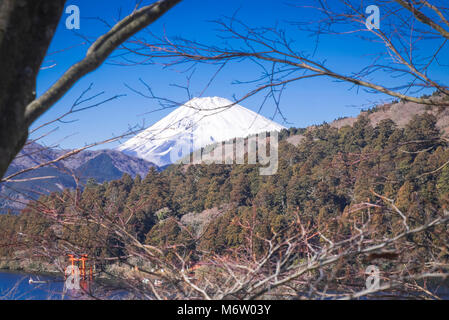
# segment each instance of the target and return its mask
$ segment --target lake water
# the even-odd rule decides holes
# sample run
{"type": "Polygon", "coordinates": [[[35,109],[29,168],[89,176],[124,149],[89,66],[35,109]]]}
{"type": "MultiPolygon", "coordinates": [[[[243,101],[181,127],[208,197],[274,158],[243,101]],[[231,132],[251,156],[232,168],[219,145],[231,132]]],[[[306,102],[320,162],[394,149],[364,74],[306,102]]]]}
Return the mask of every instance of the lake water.
{"type": "Polygon", "coordinates": [[[0,300],[74,300],[88,298],[84,292],[89,292],[98,298],[103,299],[115,300],[126,299],[130,297],[128,292],[122,289],[118,289],[114,282],[104,280],[97,282],[94,281],[88,289],[89,283],[81,281],[80,286],[85,290],[72,290],[64,291],[64,278],[50,275],[40,275],[25,273],[0,271],[0,300]],[[35,281],[44,281],[47,283],[37,283],[29,284],[30,277],[35,281]]]}
{"type": "Polygon", "coordinates": [[[64,279],[53,276],[33,275],[15,272],[2,272],[0,274],[0,299],[17,300],[48,300],[63,299],[64,279]],[[47,281],[47,283],[41,284],[29,284],[30,275],[35,280],[47,281]]]}
{"type": "MultiPolygon", "coordinates": [[[[38,275],[16,272],[10,272],[0,271],[0,300],[69,300],[78,299],[81,297],[75,292],[64,292],[64,279],[60,277],[48,275],[38,275]],[[46,283],[40,284],[30,284],[29,281],[30,277],[34,280],[46,281],[46,283]]],[[[437,290],[431,290],[439,295],[441,299],[449,300],[449,284],[447,283],[443,286],[438,286],[437,290]]],[[[128,293],[122,290],[118,290],[113,293],[111,293],[104,299],[127,299],[128,293]]]]}

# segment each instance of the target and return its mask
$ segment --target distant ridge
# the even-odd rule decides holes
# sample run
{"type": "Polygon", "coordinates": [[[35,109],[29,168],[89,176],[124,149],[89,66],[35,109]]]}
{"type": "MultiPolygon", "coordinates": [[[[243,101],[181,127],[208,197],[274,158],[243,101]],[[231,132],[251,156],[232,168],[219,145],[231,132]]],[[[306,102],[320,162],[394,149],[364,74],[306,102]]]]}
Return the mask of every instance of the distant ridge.
{"type": "MultiPolygon", "coordinates": [[[[47,166],[21,174],[13,178],[14,182],[0,184],[0,214],[5,212],[9,209],[20,210],[25,206],[29,199],[36,199],[41,195],[66,189],[74,189],[77,185],[74,176],[78,178],[81,186],[86,183],[88,179],[95,179],[96,183],[101,183],[121,178],[126,173],[134,178],[137,174],[144,177],[152,167],[157,167],[153,163],[127,155],[115,150],[85,150],[51,166],[47,166]]],[[[37,143],[28,143],[14,160],[8,169],[6,176],[53,160],[70,151],[48,148],[37,143]]]]}

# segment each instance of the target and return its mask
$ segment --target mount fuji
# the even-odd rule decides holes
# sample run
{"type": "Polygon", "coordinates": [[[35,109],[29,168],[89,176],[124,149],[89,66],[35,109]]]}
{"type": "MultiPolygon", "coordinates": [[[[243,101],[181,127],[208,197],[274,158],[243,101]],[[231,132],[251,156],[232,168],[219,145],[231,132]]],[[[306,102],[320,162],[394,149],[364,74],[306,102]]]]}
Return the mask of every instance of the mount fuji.
{"type": "Polygon", "coordinates": [[[248,136],[264,132],[281,131],[285,127],[262,116],[240,105],[235,104],[227,99],[219,97],[205,97],[201,98],[194,98],[172,112],[149,128],[123,143],[116,149],[129,155],[144,159],[162,167],[175,162],[186,155],[181,155],[175,150],[189,150],[194,151],[206,146],[235,138],[244,138],[248,136]]]}

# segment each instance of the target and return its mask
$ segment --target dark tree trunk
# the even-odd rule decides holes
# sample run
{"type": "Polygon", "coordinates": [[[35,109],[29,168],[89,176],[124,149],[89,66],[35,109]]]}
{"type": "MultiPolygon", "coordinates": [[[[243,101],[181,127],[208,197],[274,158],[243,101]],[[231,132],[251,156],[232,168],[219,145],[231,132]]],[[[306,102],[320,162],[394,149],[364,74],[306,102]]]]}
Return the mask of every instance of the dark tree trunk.
{"type": "Polygon", "coordinates": [[[55,103],[83,76],[99,67],[115,49],[132,36],[152,23],[182,0],[160,0],[135,11],[120,21],[105,34],[98,38],[89,48],[85,57],[79,62],[72,66],[43,94],[35,100],[36,77],[61,17],[66,0],[0,0],[0,152],[0,176],[3,177],[10,163],[26,142],[28,135],[28,127],[55,103]]]}
{"type": "Polygon", "coordinates": [[[0,0],[0,177],[3,177],[10,163],[26,142],[28,135],[28,125],[25,120],[25,108],[35,98],[36,78],[63,11],[65,0],[0,0]]]}

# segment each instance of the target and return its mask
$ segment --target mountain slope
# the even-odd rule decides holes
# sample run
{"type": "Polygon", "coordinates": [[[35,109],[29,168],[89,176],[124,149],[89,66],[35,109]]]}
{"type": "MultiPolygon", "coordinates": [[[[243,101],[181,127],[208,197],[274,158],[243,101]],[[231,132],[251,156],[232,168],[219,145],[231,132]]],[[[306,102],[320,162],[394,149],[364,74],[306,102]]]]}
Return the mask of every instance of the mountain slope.
{"type": "MultiPolygon", "coordinates": [[[[362,117],[367,116],[373,126],[378,125],[383,120],[390,119],[400,128],[404,128],[412,119],[415,115],[422,115],[426,113],[434,115],[437,119],[436,126],[446,138],[449,134],[449,108],[437,108],[411,102],[403,101],[397,101],[390,103],[376,106],[373,108],[365,111],[361,111],[357,117],[346,117],[335,120],[329,123],[330,126],[339,129],[345,126],[351,126],[362,117]]],[[[287,141],[297,147],[304,139],[304,135],[300,134],[288,136],[287,141]]],[[[313,125],[306,128],[306,130],[314,130],[317,126],[313,125]]],[[[437,97],[437,99],[444,99],[441,97],[437,97]]]]}
{"type": "Polygon", "coordinates": [[[101,182],[119,179],[122,177],[123,173],[114,166],[113,161],[109,155],[103,153],[88,161],[79,167],[76,171],[78,176],[82,177],[83,181],[91,178],[95,179],[99,183],[103,183],[101,182]]]}
{"type": "Polygon", "coordinates": [[[119,151],[106,149],[104,150],[86,150],[78,154],[72,156],[62,161],[65,166],[72,169],[76,169],[81,167],[82,165],[95,158],[101,155],[105,155],[110,158],[114,167],[123,173],[126,173],[133,177],[139,175],[142,177],[146,176],[151,167],[157,167],[153,163],[146,161],[142,159],[127,155],[119,151]]]}
{"type": "Polygon", "coordinates": [[[117,148],[127,154],[141,158],[161,166],[165,166],[174,162],[193,151],[208,145],[238,137],[245,137],[262,132],[279,131],[286,128],[254,112],[239,105],[227,107],[233,103],[226,99],[218,97],[207,97],[203,98],[194,98],[178,108],[143,132],[130,139],[117,148]]]}
{"type": "Polygon", "coordinates": [[[377,125],[381,120],[390,119],[396,123],[399,127],[403,127],[416,115],[420,115],[426,113],[434,114],[437,118],[437,126],[445,135],[449,134],[449,110],[446,108],[443,109],[419,104],[412,102],[400,101],[377,106],[367,111],[362,111],[358,117],[348,117],[336,120],[329,124],[333,127],[340,128],[346,125],[353,125],[360,116],[366,115],[371,121],[372,125],[377,125]]]}

